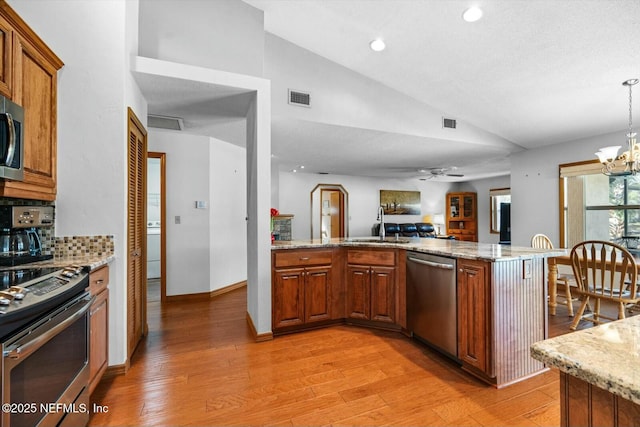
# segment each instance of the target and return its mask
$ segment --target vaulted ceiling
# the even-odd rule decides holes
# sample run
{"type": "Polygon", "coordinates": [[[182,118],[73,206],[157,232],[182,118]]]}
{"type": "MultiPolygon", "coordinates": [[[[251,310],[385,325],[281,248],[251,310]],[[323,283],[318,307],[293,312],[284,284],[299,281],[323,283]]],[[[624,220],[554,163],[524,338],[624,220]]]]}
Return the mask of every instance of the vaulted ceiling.
{"type": "MultiPolygon", "coordinates": [[[[284,167],[309,163],[311,171],[377,176],[415,177],[417,168],[457,166],[454,172],[465,175],[462,180],[507,173],[510,167],[509,153],[619,131],[623,143],[628,117],[628,90],[620,83],[631,78],[640,78],[640,1],[632,0],[243,0],[248,4],[263,11],[265,31],[362,75],[423,104],[494,135],[504,143],[492,146],[431,138],[428,153],[416,152],[433,160],[428,165],[388,148],[400,140],[407,147],[422,147],[420,137],[408,134],[274,117],[272,141],[273,152],[282,155],[284,167]],[[482,19],[473,23],[462,21],[462,12],[471,5],[478,5],[485,11],[482,19]],[[382,37],[388,48],[377,54],[369,49],[369,41],[382,37]]],[[[162,110],[161,102],[176,97],[158,92],[157,99],[149,103],[149,111],[162,110]]],[[[175,87],[174,92],[185,98],[191,89],[196,99],[201,88],[175,87]]],[[[633,109],[640,112],[640,88],[638,84],[633,109]]],[[[198,115],[195,101],[186,114],[198,115]]],[[[172,89],[165,84],[156,91],[172,89]]]]}

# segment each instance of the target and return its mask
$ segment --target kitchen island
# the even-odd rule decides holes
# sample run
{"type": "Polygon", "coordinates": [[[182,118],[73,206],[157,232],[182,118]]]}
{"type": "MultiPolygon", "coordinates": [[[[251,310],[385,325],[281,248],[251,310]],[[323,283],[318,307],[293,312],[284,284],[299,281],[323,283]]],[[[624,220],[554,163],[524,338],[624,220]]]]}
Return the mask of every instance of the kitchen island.
{"type": "Polygon", "coordinates": [[[395,329],[409,335],[413,332],[407,329],[406,257],[408,252],[418,252],[448,257],[456,260],[457,352],[452,357],[467,372],[496,387],[502,387],[545,371],[545,365],[529,356],[529,346],[548,337],[547,319],[546,258],[565,254],[564,250],[550,250],[429,238],[389,239],[382,242],[375,238],[361,238],[276,242],[272,247],[272,327],[275,334],[331,325],[339,322],[371,327],[395,329]]]}
{"type": "Polygon", "coordinates": [[[640,349],[640,316],[636,316],[616,321],[535,343],[531,346],[531,356],[549,366],[557,368],[560,373],[561,426],[628,426],[640,424],[640,349]]]}

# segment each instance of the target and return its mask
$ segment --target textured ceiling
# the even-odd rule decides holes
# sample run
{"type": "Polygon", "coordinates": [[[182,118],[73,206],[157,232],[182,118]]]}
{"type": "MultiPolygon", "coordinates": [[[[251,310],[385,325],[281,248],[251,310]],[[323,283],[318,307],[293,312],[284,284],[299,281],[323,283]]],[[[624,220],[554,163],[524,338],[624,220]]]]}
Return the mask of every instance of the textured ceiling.
{"type": "MultiPolygon", "coordinates": [[[[514,147],[467,146],[430,138],[429,164],[415,161],[414,157],[391,150],[395,143],[421,150],[419,137],[274,117],[272,128],[272,150],[275,155],[286,157],[285,169],[297,164],[309,164],[308,171],[377,176],[419,176],[415,171],[421,168],[454,166],[469,179],[508,173],[510,167],[509,154],[517,147],[532,148],[617,131],[624,137],[628,115],[627,89],[620,84],[625,80],[640,76],[640,0],[479,0],[475,2],[451,0],[243,0],[263,11],[266,31],[407,95],[446,114],[511,141],[514,147]],[[476,23],[464,23],[460,14],[473,3],[482,6],[484,17],[476,23]],[[388,49],[376,55],[367,45],[375,36],[384,38],[388,49]]],[[[154,82],[138,77],[153,113],[184,117],[189,130],[206,135],[217,124],[211,118],[212,111],[224,118],[243,113],[248,99],[245,95],[219,93],[210,98],[201,98],[205,88],[184,86],[184,82],[154,82]]],[[[640,112],[640,84],[634,100],[634,112],[640,112]]]]}
{"type": "Polygon", "coordinates": [[[627,97],[621,82],[633,77],[640,77],[640,0],[494,0],[490,1],[424,0],[244,0],[265,12],[265,30],[446,112],[525,147],[536,147],[624,129],[627,121],[627,97]],[[471,3],[480,5],[484,11],[483,19],[475,23],[466,23],[461,18],[462,13],[471,3]],[[379,35],[386,41],[387,49],[377,56],[368,49],[368,42],[379,35]]]}

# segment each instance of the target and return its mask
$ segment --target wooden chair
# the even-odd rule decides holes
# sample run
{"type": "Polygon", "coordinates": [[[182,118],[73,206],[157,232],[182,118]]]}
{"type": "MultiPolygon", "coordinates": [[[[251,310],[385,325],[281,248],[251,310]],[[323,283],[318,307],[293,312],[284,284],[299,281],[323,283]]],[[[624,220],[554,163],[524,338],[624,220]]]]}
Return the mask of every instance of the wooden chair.
{"type": "MultiPolygon", "coordinates": [[[[572,303],[573,299],[571,292],[571,287],[577,287],[575,277],[570,273],[561,273],[558,271],[556,282],[559,288],[564,288],[564,295],[558,295],[565,300],[556,302],[567,306],[569,316],[573,316],[574,312],[572,303]]],[[[553,249],[553,245],[550,239],[545,234],[535,234],[531,240],[531,246],[534,248],[553,249]]],[[[549,289],[549,293],[551,293],[552,289],[549,289]]]]}
{"type": "Polygon", "coordinates": [[[575,330],[581,320],[587,320],[597,324],[603,323],[601,319],[614,320],[625,318],[625,306],[636,304],[639,299],[637,293],[637,267],[635,259],[627,249],[615,243],[604,241],[590,240],[578,244],[572,248],[570,256],[575,277],[578,285],[576,292],[583,296],[581,305],[575,318],[570,327],[571,330],[575,330]],[[600,301],[609,301],[616,304],[618,313],[617,319],[600,313],[600,301]],[[590,313],[584,314],[586,306],[591,298],[596,300],[590,313]]]}

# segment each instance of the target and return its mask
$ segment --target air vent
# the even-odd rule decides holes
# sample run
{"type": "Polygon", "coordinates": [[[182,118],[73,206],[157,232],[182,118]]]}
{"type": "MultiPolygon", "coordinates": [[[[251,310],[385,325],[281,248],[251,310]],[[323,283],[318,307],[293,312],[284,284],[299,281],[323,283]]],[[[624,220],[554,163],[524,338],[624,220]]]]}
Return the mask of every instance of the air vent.
{"type": "Polygon", "coordinates": [[[310,94],[302,92],[289,89],[288,93],[289,95],[288,100],[289,104],[301,106],[305,107],[310,108],[310,94]]]}
{"type": "Polygon", "coordinates": [[[155,115],[148,114],[148,127],[164,129],[183,131],[184,127],[183,118],[165,116],[155,115]]]}
{"type": "Polygon", "coordinates": [[[445,118],[443,116],[443,128],[447,128],[454,129],[456,128],[456,121],[455,119],[445,118]]]}

